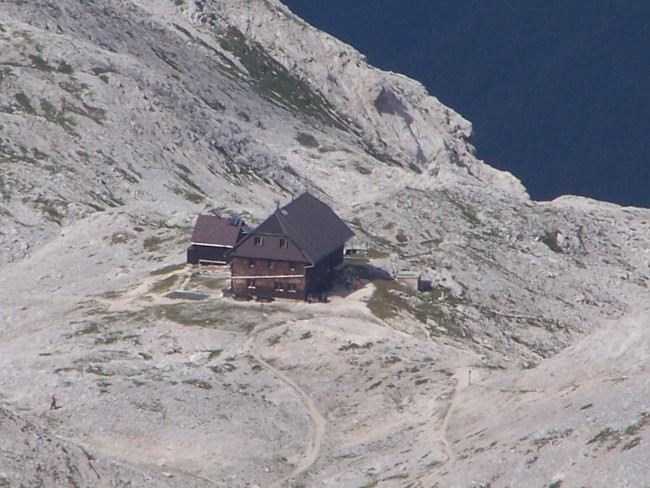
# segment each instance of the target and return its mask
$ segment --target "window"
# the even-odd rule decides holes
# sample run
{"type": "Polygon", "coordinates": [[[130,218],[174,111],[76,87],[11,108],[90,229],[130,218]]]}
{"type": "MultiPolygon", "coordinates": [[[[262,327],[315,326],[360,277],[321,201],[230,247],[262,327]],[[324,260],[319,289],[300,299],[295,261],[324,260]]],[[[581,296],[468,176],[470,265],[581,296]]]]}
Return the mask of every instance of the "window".
{"type": "Polygon", "coordinates": [[[284,290],[284,286],[282,282],[274,282],[274,287],[275,291],[282,291],[284,290]]]}
{"type": "Polygon", "coordinates": [[[289,268],[291,271],[295,271],[296,269],[296,263],[294,262],[290,262],[289,264],[289,268]]]}
{"type": "Polygon", "coordinates": [[[251,289],[255,289],[256,288],[255,281],[254,279],[248,279],[247,282],[247,288],[251,289]]]}
{"type": "Polygon", "coordinates": [[[279,247],[282,248],[288,248],[288,240],[284,238],[280,238],[279,243],[279,247]]]}
{"type": "Polygon", "coordinates": [[[273,269],[275,266],[275,262],[272,260],[268,260],[268,265],[269,269],[273,269]]]}
{"type": "Polygon", "coordinates": [[[296,293],[296,285],[294,284],[287,284],[286,286],[286,290],[291,293],[296,293]]]}
{"type": "Polygon", "coordinates": [[[255,267],[255,260],[251,258],[251,259],[248,260],[249,267],[255,267]]]}
{"type": "Polygon", "coordinates": [[[262,236],[255,236],[254,239],[254,245],[257,246],[263,246],[264,244],[264,240],[262,236]]]}

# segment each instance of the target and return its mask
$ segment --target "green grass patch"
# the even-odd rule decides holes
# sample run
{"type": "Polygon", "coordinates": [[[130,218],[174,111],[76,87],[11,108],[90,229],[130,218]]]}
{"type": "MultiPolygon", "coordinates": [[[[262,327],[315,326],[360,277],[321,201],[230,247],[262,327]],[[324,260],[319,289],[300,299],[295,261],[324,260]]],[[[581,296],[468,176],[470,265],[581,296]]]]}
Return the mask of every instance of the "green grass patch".
{"type": "Polygon", "coordinates": [[[59,109],[48,100],[42,98],[40,101],[41,109],[44,117],[50,122],[59,125],[67,132],[72,135],[77,135],[73,128],[76,126],[76,122],[66,114],[66,112],[64,108],[59,109]]]}
{"type": "Polygon", "coordinates": [[[98,322],[92,321],[83,325],[81,329],[78,330],[73,334],[77,336],[84,335],[93,335],[98,334],[102,332],[102,326],[98,322]]]}
{"type": "Polygon", "coordinates": [[[197,305],[182,303],[176,304],[162,305],[155,308],[153,311],[157,318],[170,320],[181,325],[209,327],[223,323],[225,321],[235,319],[230,313],[224,313],[224,309],[217,306],[209,309],[197,305]]]}
{"type": "Polygon", "coordinates": [[[179,264],[174,264],[166,266],[162,268],[160,268],[149,273],[152,276],[167,274],[178,271],[182,270],[186,267],[186,263],[177,263],[179,264]]]}
{"type": "Polygon", "coordinates": [[[145,239],[143,244],[145,251],[151,252],[158,251],[166,240],[158,236],[152,236],[145,239]]]}
{"type": "Polygon", "coordinates": [[[63,209],[67,207],[67,201],[43,198],[39,197],[35,201],[36,206],[40,209],[48,220],[61,225],[65,217],[63,209]]]}
{"type": "Polygon", "coordinates": [[[234,371],[237,369],[236,366],[229,362],[225,362],[220,364],[211,366],[209,368],[213,373],[218,374],[222,374],[234,371]]]}
{"type": "Polygon", "coordinates": [[[99,364],[91,364],[86,367],[84,371],[87,373],[93,374],[98,376],[109,377],[113,375],[114,373],[106,368],[99,364]]]}
{"type": "Polygon", "coordinates": [[[199,274],[193,274],[190,279],[188,283],[188,289],[202,288],[206,288],[210,290],[219,290],[223,288],[229,284],[229,280],[226,278],[216,278],[199,274]]]}
{"type": "Polygon", "coordinates": [[[396,235],[396,238],[397,242],[401,243],[405,243],[409,240],[407,236],[405,235],[403,230],[401,228],[396,235]]]}
{"type": "Polygon", "coordinates": [[[363,175],[370,175],[372,172],[372,170],[364,166],[357,162],[355,162],[353,166],[355,170],[359,173],[363,175]]]}
{"type": "Polygon", "coordinates": [[[16,100],[23,111],[29,114],[34,114],[36,113],[32,105],[28,96],[24,92],[20,92],[15,95],[16,100]]]}
{"type": "Polygon", "coordinates": [[[372,282],[375,288],[372,296],[368,301],[368,307],[375,316],[383,320],[394,318],[401,312],[412,312],[413,310],[407,301],[398,294],[404,291],[395,280],[374,279],[372,282]]]}
{"type": "Polygon", "coordinates": [[[176,284],[179,278],[179,277],[175,275],[171,275],[156,283],[156,284],[148,291],[152,293],[156,293],[160,294],[171,290],[176,284]]]}
{"type": "Polygon", "coordinates": [[[193,191],[184,189],[179,187],[173,189],[174,193],[184,198],[188,201],[195,204],[199,204],[204,202],[206,198],[204,195],[197,193],[193,191]]]}
{"type": "Polygon", "coordinates": [[[236,28],[230,27],[227,31],[219,40],[221,47],[237,57],[248,73],[251,86],[261,95],[282,105],[287,106],[317,119],[330,126],[345,129],[345,125],[331,114],[336,112],[324,98],[310,88],[309,84],[294,75],[277,61],[267,54],[261,45],[250,41],[236,28]]]}
{"type": "Polygon", "coordinates": [[[111,67],[105,68],[101,68],[97,67],[92,69],[91,72],[100,79],[103,83],[108,84],[110,79],[109,76],[111,74],[119,74],[119,71],[111,67]]]}
{"type": "Polygon", "coordinates": [[[66,62],[65,61],[61,61],[58,66],[58,70],[59,72],[64,74],[71,75],[75,72],[72,66],[66,62]]]}
{"type": "Polygon", "coordinates": [[[319,144],[317,140],[313,135],[302,132],[299,132],[296,137],[296,141],[303,146],[309,148],[318,148],[319,144]]]}
{"type": "Polygon", "coordinates": [[[51,72],[55,71],[55,68],[42,58],[37,55],[29,55],[33,67],[39,70],[46,72],[51,72]]]}
{"type": "Polygon", "coordinates": [[[82,101],[82,106],[78,106],[68,102],[64,99],[62,110],[63,113],[70,112],[89,119],[93,121],[97,124],[101,126],[104,122],[106,118],[106,114],[105,110],[101,108],[95,107],[89,105],[82,101]]]}
{"type": "Polygon", "coordinates": [[[123,331],[112,331],[102,334],[95,339],[95,344],[100,345],[110,345],[118,342],[123,339],[124,335],[123,331]]]}
{"type": "Polygon", "coordinates": [[[626,427],[626,428],[623,432],[624,435],[630,436],[635,435],[647,426],[650,422],[650,415],[646,412],[642,412],[638,420],[632,424],[626,427]]]}
{"type": "Polygon", "coordinates": [[[111,244],[113,245],[124,244],[128,243],[130,237],[128,233],[122,232],[115,232],[111,237],[111,244]]]}
{"type": "Polygon", "coordinates": [[[362,349],[368,349],[372,348],[373,344],[372,342],[368,342],[361,345],[351,341],[350,341],[345,344],[339,346],[338,350],[341,351],[346,351],[362,349]]]}
{"type": "Polygon", "coordinates": [[[109,290],[99,295],[102,297],[108,299],[116,299],[123,295],[125,291],[113,290],[109,290]]]}
{"type": "Polygon", "coordinates": [[[183,383],[186,384],[194,386],[202,389],[209,390],[213,388],[213,386],[208,382],[204,380],[198,379],[186,379],[188,380],[183,380],[183,383]]]}
{"type": "Polygon", "coordinates": [[[79,83],[76,79],[72,78],[73,79],[66,80],[59,82],[59,87],[78,98],[80,97],[83,92],[87,91],[91,87],[85,83],[79,83]]]}
{"type": "Polygon", "coordinates": [[[215,349],[211,349],[207,350],[208,354],[209,352],[207,360],[210,361],[219,357],[223,351],[222,349],[219,348],[215,349]]]}

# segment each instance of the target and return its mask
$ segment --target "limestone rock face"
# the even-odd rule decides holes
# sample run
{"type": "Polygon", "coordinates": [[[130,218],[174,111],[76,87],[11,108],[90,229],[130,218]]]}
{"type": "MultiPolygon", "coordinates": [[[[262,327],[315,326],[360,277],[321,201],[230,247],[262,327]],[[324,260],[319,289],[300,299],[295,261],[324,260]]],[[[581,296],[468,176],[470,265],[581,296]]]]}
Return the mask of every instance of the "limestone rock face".
{"type": "Polygon", "coordinates": [[[351,47],[306,24],[276,0],[37,0],[0,2],[0,369],[0,486],[339,486],[640,486],[646,481],[648,334],[646,307],[650,272],[650,212],[568,195],[547,203],[531,201],[518,179],[475,158],[471,124],[408,77],[375,69],[351,47]],[[304,189],[331,205],[355,232],[354,245],[369,252],[349,264],[365,286],[355,292],[333,290],[330,304],[241,303],[228,299],[228,271],[185,268],[185,251],[197,213],[214,209],[223,214],[237,213],[253,226],[304,189]],[[391,278],[406,269],[422,277],[422,292],[401,286],[391,278]],[[48,398],[56,391],[61,408],[49,411],[48,398]]]}
{"type": "Polygon", "coordinates": [[[195,2],[189,9],[189,15],[199,23],[215,26],[226,25],[239,31],[249,39],[259,44],[287,69],[305,81],[311,89],[335,108],[338,121],[354,133],[358,134],[367,151],[376,158],[387,163],[409,168],[417,173],[435,174],[442,168],[446,169],[451,165],[458,165],[471,175],[517,192],[525,192],[520,182],[509,174],[496,171],[474,158],[470,141],[472,130],[471,124],[428,93],[420,83],[399,74],[382,71],[368,65],[364,56],[349,46],[308,25],[294,16],[278,1],[253,1],[243,6],[236,2],[219,1],[215,2],[195,2]]]}

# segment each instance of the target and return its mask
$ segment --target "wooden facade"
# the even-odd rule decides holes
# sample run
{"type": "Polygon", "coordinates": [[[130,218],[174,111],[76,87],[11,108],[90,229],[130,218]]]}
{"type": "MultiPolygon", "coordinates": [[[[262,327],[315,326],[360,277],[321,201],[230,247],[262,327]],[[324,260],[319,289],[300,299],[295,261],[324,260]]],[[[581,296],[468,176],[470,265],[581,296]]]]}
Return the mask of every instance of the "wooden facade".
{"type": "Polygon", "coordinates": [[[315,298],[330,288],[336,276],[336,267],[343,262],[343,245],[335,251],[314,265],[299,262],[253,258],[234,257],[231,262],[232,280],[231,290],[234,296],[256,298],[283,298],[305,300],[310,294],[315,298]]]}
{"type": "Polygon", "coordinates": [[[231,257],[231,291],[235,297],[245,297],[261,299],[283,298],[304,300],[310,295],[316,298],[330,288],[336,276],[336,268],[343,262],[344,242],[352,236],[351,231],[328,206],[307,192],[275,212],[234,247],[231,257]]]}
{"type": "Polygon", "coordinates": [[[261,259],[234,257],[231,262],[232,278],[232,293],[237,296],[245,296],[253,298],[268,298],[272,297],[298,299],[305,299],[306,295],[305,264],[293,262],[261,259]]]}
{"type": "Polygon", "coordinates": [[[231,251],[232,246],[218,246],[210,245],[192,244],[187,249],[187,264],[211,264],[226,265],[228,262],[228,258],[227,254],[231,251]]]}

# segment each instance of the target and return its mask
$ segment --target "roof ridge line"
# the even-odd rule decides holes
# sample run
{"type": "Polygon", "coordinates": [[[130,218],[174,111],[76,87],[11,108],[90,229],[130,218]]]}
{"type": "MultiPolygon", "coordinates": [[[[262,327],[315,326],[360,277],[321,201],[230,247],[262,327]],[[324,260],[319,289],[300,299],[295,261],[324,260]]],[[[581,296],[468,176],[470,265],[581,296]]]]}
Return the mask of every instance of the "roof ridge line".
{"type": "MultiPolygon", "coordinates": [[[[275,213],[281,226],[285,232],[286,235],[291,236],[292,240],[294,240],[296,235],[300,236],[300,233],[296,231],[294,227],[286,220],[281,212],[282,209],[278,209],[275,213]],[[291,231],[289,232],[287,231],[287,227],[291,231]],[[279,213],[281,215],[276,215],[279,213]]],[[[299,247],[301,251],[309,260],[313,265],[314,261],[313,257],[315,254],[314,249],[312,249],[308,242],[301,239],[302,242],[299,243],[299,247]]]]}

